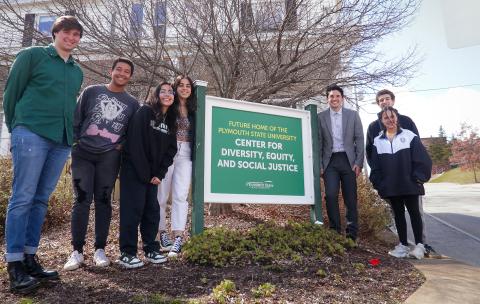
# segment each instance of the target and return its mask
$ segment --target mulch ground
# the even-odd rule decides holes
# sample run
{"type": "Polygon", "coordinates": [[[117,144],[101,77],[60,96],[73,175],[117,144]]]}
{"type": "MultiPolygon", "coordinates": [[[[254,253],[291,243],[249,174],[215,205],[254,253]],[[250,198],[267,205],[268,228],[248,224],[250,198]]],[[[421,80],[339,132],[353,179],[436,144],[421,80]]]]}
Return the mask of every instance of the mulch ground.
{"type": "MultiPolygon", "coordinates": [[[[89,228],[88,243],[85,249],[86,266],[78,270],[69,272],[61,270],[71,251],[69,225],[54,228],[44,234],[38,255],[46,267],[60,270],[61,282],[42,287],[32,294],[25,296],[11,294],[8,290],[8,282],[5,264],[0,267],[0,303],[18,303],[23,298],[27,297],[35,303],[149,303],[148,296],[160,294],[174,298],[195,299],[203,303],[214,303],[211,293],[213,288],[225,279],[231,279],[235,284],[238,292],[233,303],[401,303],[416,290],[426,279],[406,260],[396,259],[388,256],[387,251],[393,246],[391,242],[360,239],[358,247],[348,251],[344,256],[325,257],[321,260],[305,259],[299,263],[288,261],[268,266],[252,265],[240,267],[230,267],[218,268],[192,265],[181,259],[173,260],[161,265],[148,264],[142,268],[134,270],[125,270],[114,264],[106,269],[93,266],[93,236],[91,223],[89,228]],[[255,299],[251,290],[266,282],[275,285],[275,291],[272,297],[268,298],[255,299]],[[369,265],[370,259],[379,259],[380,263],[376,266],[369,265]],[[322,269],[327,273],[324,277],[318,274],[318,269],[322,269]]],[[[304,206],[257,206],[235,205],[233,214],[215,217],[206,215],[205,220],[206,227],[218,226],[222,225],[233,229],[247,229],[265,221],[272,220],[281,224],[289,220],[308,220],[309,208],[304,206]]],[[[113,262],[118,256],[118,212],[115,208],[107,254],[113,262]]]]}

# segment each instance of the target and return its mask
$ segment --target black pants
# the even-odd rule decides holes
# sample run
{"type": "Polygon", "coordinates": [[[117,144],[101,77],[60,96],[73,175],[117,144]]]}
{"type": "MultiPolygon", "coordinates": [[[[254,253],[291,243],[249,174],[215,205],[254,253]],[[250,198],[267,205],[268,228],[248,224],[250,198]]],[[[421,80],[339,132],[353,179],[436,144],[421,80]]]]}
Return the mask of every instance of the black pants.
{"type": "Polygon", "coordinates": [[[114,150],[99,154],[91,153],[76,145],[72,150],[72,177],[74,193],[75,195],[71,221],[72,244],[75,250],[82,252],[85,244],[85,239],[89,218],[89,214],[92,198],[95,203],[95,249],[101,249],[105,248],[109,231],[112,211],[111,202],[111,194],[118,174],[120,162],[120,151],[114,150]]]}
{"type": "Polygon", "coordinates": [[[400,241],[403,245],[408,246],[407,235],[407,228],[405,214],[405,206],[407,209],[409,214],[416,245],[417,243],[423,243],[423,239],[422,235],[423,227],[421,215],[419,209],[419,196],[415,195],[408,195],[404,196],[389,197],[389,201],[391,206],[394,213],[395,224],[397,229],[398,236],[400,241]]]}
{"type": "Polygon", "coordinates": [[[154,251],[159,252],[160,247],[158,241],[155,240],[158,231],[158,227],[160,218],[159,214],[160,210],[157,198],[157,186],[149,183],[144,183],[139,180],[132,163],[128,160],[124,160],[122,163],[120,177],[120,251],[133,255],[137,255],[138,229],[139,224],[143,245],[143,249],[146,253],[154,251]]]}
{"type": "Polygon", "coordinates": [[[341,233],[341,225],[338,199],[341,184],[342,193],[346,208],[346,216],[347,220],[346,235],[355,240],[357,236],[358,226],[357,195],[357,189],[356,176],[350,165],[346,153],[341,152],[339,153],[333,153],[329,163],[324,172],[324,178],[326,201],[327,212],[331,229],[335,230],[339,233],[341,233]]]}

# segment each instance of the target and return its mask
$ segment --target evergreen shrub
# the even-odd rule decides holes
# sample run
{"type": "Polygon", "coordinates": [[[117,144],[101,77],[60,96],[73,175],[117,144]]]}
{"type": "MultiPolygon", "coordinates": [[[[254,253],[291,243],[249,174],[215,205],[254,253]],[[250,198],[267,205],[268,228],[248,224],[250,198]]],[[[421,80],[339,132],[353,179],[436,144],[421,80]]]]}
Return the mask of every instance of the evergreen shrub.
{"type": "Polygon", "coordinates": [[[313,257],[318,258],[335,255],[343,255],[346,249],[351,248],[355,245],[352,241],[344,238],[336,233],[322,227],[305,222],[301,223],[290,222],[283,227],[270,223],[260,225],[247,231],[230,230],[223,227],[208,229],[202,234],[193,237],[184,245],[183,256],[189,262],[201,265],[210,265],[221,267],[228,265],[236,265],[257,264],[266,265],[285,260],[291,261],[295,263],[301,261],[303,257],[313,257]]]}

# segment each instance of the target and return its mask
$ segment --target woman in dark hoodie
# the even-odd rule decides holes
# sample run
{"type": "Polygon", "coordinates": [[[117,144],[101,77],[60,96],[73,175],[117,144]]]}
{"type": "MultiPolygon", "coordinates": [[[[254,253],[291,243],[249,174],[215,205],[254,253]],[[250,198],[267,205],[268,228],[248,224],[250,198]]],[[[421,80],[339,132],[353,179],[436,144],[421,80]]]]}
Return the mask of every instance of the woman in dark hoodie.
{"type": "Polygon", "coordinates": [[[398,122],[398,113],[393,107],[385,107],[381,113],[381,119],[383,130],[374,140],[372,158],[370,180],[381,197],[387,199],[390,203],[394,213],[395,221],[400,242],[389,254],[398,258],[410,256],[420,259],[424,257],[425,251],[422,236],[422,222],[419,207],[419,196],[425,194],[423,183],[427,182],[431,176],[432,162],[425,148],[417,135],[410,131],[401,128],[398,122]],[[407,229],[405,215],[405,206],[409,213],[416,246],[411,252],[407,240],[407,229]]]}
{"type": "Polygon", "coordinates": [[[137,242],[139,225],[146,259],[152,263],[158,264],[166,261],[166,257],[160,254],[160,247],[159,242],[155,240],[159,223],[159,206],[157,200],[157,189],[172,162],[177,151],[175,123],[177,114],[172,106],[174,98],[172,84],[164,82],[157,86],[150,101],[139,109],[132,118],[128,129],[126,145],[120,175],[120,247],[121,255],[117,262],[127,268],[135,268],[143,266],[143,262],[137,258],[137,242]]]}

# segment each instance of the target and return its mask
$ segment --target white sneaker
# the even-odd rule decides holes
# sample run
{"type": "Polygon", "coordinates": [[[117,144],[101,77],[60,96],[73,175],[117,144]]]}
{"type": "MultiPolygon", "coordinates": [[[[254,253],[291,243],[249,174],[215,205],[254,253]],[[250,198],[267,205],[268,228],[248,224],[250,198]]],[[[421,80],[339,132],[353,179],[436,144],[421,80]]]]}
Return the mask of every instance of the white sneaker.
{"type": "Polygon", "coordinates": [[[98,249],[95,251],[94,258],[94,262],[96,266],[101,267],[106,267],[110,265],[110,261],[106,255],[104,250],[102,249],[98,249]]]}
{"type": "Polygon", "coordinates": [[[424,258],[425,254],[425,248],[423,244],[422,243],[418,243],[415,247],[410,253],[410,256],[416,258],[416,259],[420,259],[424,258]]]}
{"type": "Polygon", "coordinates": [[[65,270],[69,271],[77,269],[83,264],[84,260],[83,254],[78,252],[76,249],[75,251],[73,251],[68,260],[65,264],[63,268],[65,270]]]}
{"type": "Polygon", "coordinates": [[[409,247],[402,244],[399,244],[394,248],[395,249],[388,252],[389,255],[399,258],[403,258],[408,257],[409,251],[410,251],[409,247]]]}

